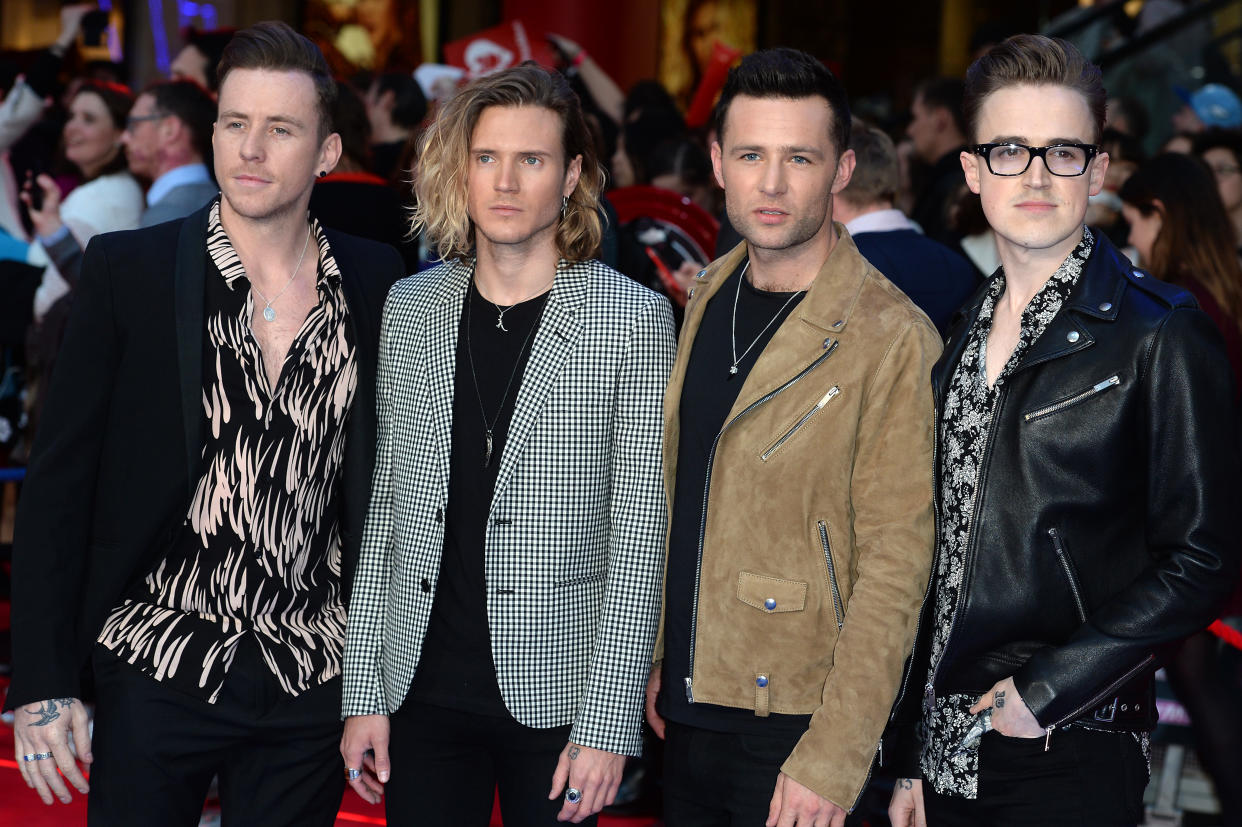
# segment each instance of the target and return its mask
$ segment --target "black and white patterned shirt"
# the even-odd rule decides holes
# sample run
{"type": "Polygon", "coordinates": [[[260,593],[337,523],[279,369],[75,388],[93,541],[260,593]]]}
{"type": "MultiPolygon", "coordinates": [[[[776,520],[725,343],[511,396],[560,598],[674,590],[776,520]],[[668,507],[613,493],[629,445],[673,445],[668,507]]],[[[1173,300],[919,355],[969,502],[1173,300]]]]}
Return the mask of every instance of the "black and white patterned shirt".
{"type": "MultiPolygon", "coordinates": [[[[1021,316],[1019,342],[991,388],[986,380],[986,345],[996,303],[1007,285],[1002,268],[994,278],[975,320],[946,394],[941,424],[940,469],[940,531],[936,556],[934,618],[931,646],[929,684],[947,645],[962,586],[972,526],[972,519],[982,461],[1000,391],[1007,379],[1062,306],[1082,272],[1095,244],[1091,231],[1084,226],[1081,241],[1025,308],[1021,316]]],[[[976,799],[978,778],[978,749],[958,750],[976,718],[969,711],[979,696],[958,694],[935,698],[932,708],[924,711],[921,765],[924,780],[938,792],[976,799]]]]}
{"type": "Polygon", "coordinates": [[[339,485],[349,413],[357,382],[354,336],[336,263],[319,223],[310,219],[318,249],[317,304],[311,309],[290,347],[275,387],[271,386],[250,326],[256,301],[241,262],[221,224],[219,200],[210,211],[206,249],[211,261],[204,294],[203,410],[205,425],[202,472],[177,541],[107,618],[97,642],[153,678],[212,703],[216,699],[240,639],[252,633],[266,663],[286,693],[295,696],[340,674],[346,617],[340,594],[339,485]]]}

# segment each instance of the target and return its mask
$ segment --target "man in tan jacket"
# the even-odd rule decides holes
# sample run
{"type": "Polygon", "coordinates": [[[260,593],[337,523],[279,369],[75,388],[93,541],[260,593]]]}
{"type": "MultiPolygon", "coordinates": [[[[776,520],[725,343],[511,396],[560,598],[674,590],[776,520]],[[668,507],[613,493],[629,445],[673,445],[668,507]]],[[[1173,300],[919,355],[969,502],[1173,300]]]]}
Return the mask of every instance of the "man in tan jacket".
{"type": "Polygon", "coordinates": [[[783,827],[840,826],[863,792],[899,684],[926,584],[933,546],[932,477],[933,413],[930,372],[942,346],[925,315],[861,256],[842,225],[832,222],[832,199],[849,181],[855,157],[848,149],[850,118],[843,88],[821,63],[801,52],[779,48],[751,55],[731,72],[721,98],[712,153],[716,177],[725,190],[729,217],[746,242],[700,273],[690,294],[680,346],[665,400],[665,488],[671,510],[663,623],[648,691],[648,720],[666,740],[665,812],[668,825],[756,824],[783,827]]]}

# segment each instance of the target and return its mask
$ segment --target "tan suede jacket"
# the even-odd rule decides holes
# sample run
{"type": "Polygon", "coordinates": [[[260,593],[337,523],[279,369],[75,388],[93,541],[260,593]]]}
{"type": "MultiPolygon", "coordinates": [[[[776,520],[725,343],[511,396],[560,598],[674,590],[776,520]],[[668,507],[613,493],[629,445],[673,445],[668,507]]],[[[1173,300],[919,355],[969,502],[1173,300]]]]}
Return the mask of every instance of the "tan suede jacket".
{"type": "MultiPolygon", "coordinates": [[[[860,254],[842,225],[837,223],[838,241],[806,296],[775,333],[746,380],[710,459],[705,528],[700,550],[698,601],[692,639],[692,701],[773,713],[812,714],[811,725],[782,767],[786,775],[850,811],[866,785],[912,643],[933,553],[933,400],[929,374],[941,350],[940,336],[924,314],[860,254]]],[[[741,244],[699,275],[688,303],[676,361],[665,397],[664,466],[666,495],[671,510],[678,453],[679,407],[688,359],[707,301],[745,257],[741,244]]],[[[663,634],[656,643],[655,661],[663,658],[663,634]]]]}

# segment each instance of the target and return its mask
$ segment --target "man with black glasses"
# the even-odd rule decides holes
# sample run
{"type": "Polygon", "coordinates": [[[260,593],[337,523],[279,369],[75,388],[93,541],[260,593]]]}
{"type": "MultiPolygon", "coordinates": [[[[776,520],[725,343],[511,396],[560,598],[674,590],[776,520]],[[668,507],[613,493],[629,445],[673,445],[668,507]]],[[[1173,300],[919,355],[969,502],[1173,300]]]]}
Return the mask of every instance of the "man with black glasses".
{"type": "Polygon", "coordinates": [[[960,154],[965,175],[996,235],[1002,266],[967,305],[932,376],[937,403],[937,558],[894,728],[900,777],[889,812],[894,825],[1134,824],[1142,820],[1148,731],[1156,724],[1152,674],[1163,647],[1205,626],[1236,580],[1238,539],[1234,523],[1238,474],[1230,373],[1218,332],[1189,294],[1133,267],[1104,237],[1083,226],[1089,196],[1100,191],[1109,160],[1098,145],[1106,97],[1099,70],[1064,41],[1025,35],[1009,39],[975,63],[968,72],[965,111],[975,144],[960,154]]]}

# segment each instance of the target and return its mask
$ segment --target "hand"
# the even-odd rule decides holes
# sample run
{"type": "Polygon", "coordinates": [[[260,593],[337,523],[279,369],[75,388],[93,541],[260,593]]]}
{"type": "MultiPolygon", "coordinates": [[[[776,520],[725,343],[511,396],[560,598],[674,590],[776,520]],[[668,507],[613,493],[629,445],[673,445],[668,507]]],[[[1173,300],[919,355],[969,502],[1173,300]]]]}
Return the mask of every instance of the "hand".
{"type": "Polygon", "coordinates": [[[561,35],[552,33],[545,34],[547,40],[562,54],[567,61],[573,61],[582,50],[581,46],[575,42],[561,35]]]}
{"type": "Polygon", "coordinates": [[[1012,676],[999,682],[990,690],[982,695],[969,711],[974,714],[990,707],[992,711],[992,728],[1002,735],[1009,737],[1032,738],[1045,736],[1045,731],[1025,704],[1016,688],[1012,676]]]}
{"type": "Polygon", "coordinates": [[[892,827],[927,827],[922,791],[922,779],[897,778],[888,811],[892,827]]]}
{"type": "Polygon", "coordinates": [[[350,768],[362,770],[359,778],[348,780],[349,784],[361,798],[372,804],[378,804],[383,799],[383,786],[389,779],[391,770],[388,750],[390,729],[388,715],[374,715],[352,716],[346,718],[340,749],[347,775],[350,768]]]}
{"type": "Polygon", "coordinates": [[[19,197],[26,206],[33,226],[37,235],[46,238],[58,231],[62,225],[59,209],[61,198],[59,189],[54,180],[48,174],[40,174],[32,181],[28,176],[19,197]],[[42,202],[40,207],[35,209],[31,192],[36,185],[42,191],[42,202]]]}
{"type": "Polygon", "coordinates": [[[781,772],[778,776],[765,827],[843,827],[847,812],[843,809],[781,772]]]}
{"type": "Polygon", "coordinates": [[[652,667],[647,684],[645,694],[646,699],[645,706],[646,719],[655,735],[662,740],[665,738],[665,722],[656,709],[656,704],[662,682],[662,665],[657,663],[652,667]]]}
{"type": "Polygon", "coordinates": [[[76,38],[82,21],[86,14],[97,9],[98,5],[94,2],[80,3],[63,6],[60,11],[61,30],[56,42],[66,48],[71,45],[76,38]]]}
{"type": "Polygon", "coordinates": [[[84,764],[91,764],[89,720],[84,706],[77,698],[58,698],[21,706],[15,710],[14,733],[16,763],[27,786],[36,790],[45,804],[52,805],[54,795],[63,803],[68,803],[73,799],[64,783],[66,779],[82,794],[89,793],[89,786],[74,756],[84,764]],[[25,761],[22,756],[37,755],[51,753],[53,758],[25,761]]]}
{"type": "Polygon", "coordinates": [[[625,756],[594,749],[569,742],[560,755],[548,799],[552,800],[564,794],[568,786],[581,792],[580,801],[574,805],[566,800],[557,816],[558,821],[569,821],[577,823],[600,811],[615,800],[625,762],[625,756]]]}

